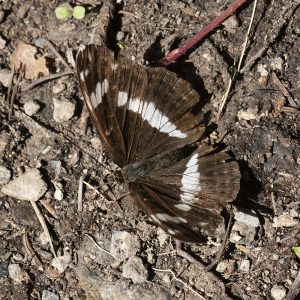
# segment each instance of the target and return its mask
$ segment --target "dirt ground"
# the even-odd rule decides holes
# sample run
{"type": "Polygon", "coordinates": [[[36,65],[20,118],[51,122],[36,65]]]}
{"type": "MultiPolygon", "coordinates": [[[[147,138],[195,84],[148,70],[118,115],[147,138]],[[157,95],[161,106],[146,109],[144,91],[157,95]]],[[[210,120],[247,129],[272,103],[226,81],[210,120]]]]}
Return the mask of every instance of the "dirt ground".
{"type": "MultiPolygon", "coordinates": [[[[73,58],[80,44],[101,43],[115,50],[118,42],[124,46],[123,55],[142,64],[151,64],[192,36],[224,10],[230,1],[130,0],[117,1],[109,18],[107,2],[84,0],[79,2],[87,9],[83,20],[70,19],[59,21],[53,11],[63,2],[39,0],[1,0],[0,8],[0,189],[29,169],[39,169],[36,183],[41,180],[40,190],[46,190],[37,204],[46,221],[58,258],[54,259],[47,239],[30,202],[5,195],[4,189],[0,194],[0,299],[193,299],[295,299],[289,292],[299,280],[299,260],[291,248],[299,246],[300,164],[300,150],[299,141],[300,127],[299,52],[300,14],[298,1],[258,1],[242,71],[237,77],[223,114],[218,121],[217,114],[220,103],[239,58],[252,13],[253,2],[249,1],[232,17],[169,68],[188,81],[199,92],[207,118],[207,128],[204,141],[227,149],[239,163],[242,176],[240,192],[233,204],[234,220],[224,255],[211,271],[206,271],[176,253],[174,240],[151,222],[126,193],[116,166],[107,159],[91,123],[86,134],[82,133],[81,117],[83,105],[76,75],[60,76],[26,89],[33,80],[23,79],[13,105],[14,111],[10,119],[8,100],[12,54],[21,40],[38,48],[37,57],[46,59],[46,67],[52,75],[68,70],[52,49],[57,50],[71,68],[75,67],[73,58]],[[78,209],[78,191],[82,179],[90,185],[83,185],[83,207],[78,209]],[[256,56],[251,65],[247,63],[256,56]]],[[[215,259],[225,235],[210,236],[205,244],[185,244],[182,248],[206,266],[215,259]]],[[[12,91],[18,84],[16,75],[12,91]]],[[[70,6],[80,3],[69,1],[70,6]]],[[[295,295],[299,292],[296,284],[295,295]]]]}

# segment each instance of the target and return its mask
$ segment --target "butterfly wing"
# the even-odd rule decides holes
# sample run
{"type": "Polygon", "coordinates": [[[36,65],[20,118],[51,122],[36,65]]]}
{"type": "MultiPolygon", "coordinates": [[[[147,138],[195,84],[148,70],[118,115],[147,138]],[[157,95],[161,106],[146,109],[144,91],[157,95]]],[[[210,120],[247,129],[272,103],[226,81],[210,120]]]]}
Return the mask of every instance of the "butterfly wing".
{"type": "Polygon", "coordinates": [[[94,124],[106,151],[117,164],[124,166],[154,156],[159,153],[179,148],[192,143],[199,139],[203,133],[205,127],[201,125],[203,119],[201,113],[193,113],[192,110],[199,101],[199,96],[186,81],[179,78],[173,73],[163,68],[146,68],[126,61],[122,57],[116,60],[112,52],[102,47],[94,45],[89,45],[79,52],[77,58],[77,71],[82,92],[94,124]]]}
{"type": "Polygon", "coordinates": [[[163,168],[154,172],[149,176],[135,183],[130,183],[129,187],[131,193],[135,198],[143,209],[152,219],[157,225],[176,238],[185,241],[201,241],[201,235],[192,228],[200,227],[205,231],[212,234],[222,220],[220,212],[227,203],[234,200],[239,190],[240,173],[237,163],[231,160],[230,156],[225,152],[211,154],[211,148],[201,147],[187,158],[171,166],[163,168]]]}

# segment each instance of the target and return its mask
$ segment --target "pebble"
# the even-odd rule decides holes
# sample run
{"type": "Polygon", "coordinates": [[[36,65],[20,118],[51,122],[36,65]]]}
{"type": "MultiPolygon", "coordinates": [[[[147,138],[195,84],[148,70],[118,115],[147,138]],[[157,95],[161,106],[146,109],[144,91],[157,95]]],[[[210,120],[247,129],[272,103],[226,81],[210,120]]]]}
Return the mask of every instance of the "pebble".
{"type": "Polygon", "coordinates": [[[66,85],[63,83],[59,82],[53,86],[52,90],[54,94],[58,94],[62,92],[66,89],[66,85]]]}
{"type": "Polygon", "coordinates": [[[283,287],[278,285],[274,285],[271,289],[271,297],[275,300],[281,300],[285,298],[286,294],[286,289],[283,287]]]}
{"type": "Polygon", "coordinates": [[[232,15],[232,16],[228,18],[228,19],[223,22],[224,25],[227,32],[231,33],[235,33],[237,28],[239,27],[239,23],[237,17],[234,15],[232,15]]]}
{"type": "Polygon", "coordinates": [[[6,45],[6,41],[0,36],[0,50],[4,49],[6,45]]]}
{"type": "Polygon", "coordinates": [[[59,300],[59,296],[56,294],[47,290],[44,290],[42,294],[42,300],[59,300]]]}
{"type": "Polygon", "coordinates": [[[3,68],[5,69],[0,69],[0,80],[1,84],[5,87],[9,87],[11,80],[12,72],[8,69],[7,69],[3,68]]]}
{"type": "Polygon", "coordinates": [[[3,10],[0,10],[0,24],[4,21],[5,13],[3,10]]]}
{"type": "Polygon", "coordinates": [[[7,168],[3,166],[0,166],[0,185],[4,185],[8,183],[11,177],[11,171],[7,168]]]}
{"type": "Polygon", "coordinates": [[[73,117],[75,110],[75,104],[70,101],[65,99],[63,100],[58,100],[57,98],[53,98],[54,109],[53,112],[53,117],[56,122],[61,123],[69,120],[73,117]]]}
{"type": "Polygon", "coordinates": [[[142,283],[146,281],[147,281],[148,276],[148,272],[146,268],[143,263],[142,259],[136,256],[131,256],[128,260],[124,265],[122,275],[126,278],[130,278],[133,282],[134,283],[142,283]]]}
{"type": "Polygon", "coordinates": [[[250,260],[246,259],[245,259],[243,260],[242,260],[239,266],[239,270],[244,273],[248,273],[250,270],[250,260]]]}
{"type": "Polygon", "coordinates": [[[64,196],[63,191],[63,187],[61,183],[59,182],[54,182],[55,191],[54,194],[54,198],[59,201],[62,201],[64,196]]]}
{"type": "Polygon", "coordinates": [[[294,227],[299,225],[299,220],[295,219],[291,214],[290,212],[284,212],[282,215],[274,217],[272,227],[278,228],[283,227],[294,227]]]}
{"type": "Polygon", "coordinates": [[[246,225],[250,227],[259,227],[260,224],[259,219],[254,211],[250,211],[242,210],[235,212],[234,219],[237,221],[246,225]]]}
{"type": "Polygon", "coordinates": [[[52,266],[57,269],[60,274],[64,272],[67,268],[71,262],[71,256],[68,252],[67,254],[53,258],[52,263],[51,261],[51,266],[52,266]]]}
{"type": "Polygon", "coordinates": [[[132,256],[136,254],[139,248],[139,244],[137,238],[137,236],[126,231],[116,231],[112,233],[112,234],[110,250],[110,254],[118,261],[123,261],[131,256],[132,256]]]}
{"type": "Polygon", "coordinates": [[[17,283],[28,283],[30,279],[29,276],[26,271],[21,268],[19,264],[10,264],[8,267],[8,269],[9,275],[12,280],[17,283]]]}
{"type": "Polygon", "coordinates": [[[24,110],[25,112],[28,116],[32,116],[36,114],[40,109],[40,105],[35,101],[29,101],[24,104],[24,110]]]}
{"type": "Polygon", "coordinates": [[[29,201],[33,200],[36,201],[40,199],[44,195],[47,190],[47,185],[44,181],[40,172],[39,169],[28,169],[25,173],[16,178],[11,181],[6,185],[2,187],[1,191],[6,195],[21,200],[25,200],[29,201]]]}
{"type": "Polygon", "coordinates": [[[9,140],[10,139],[9,134],[5,133],[1,133],[3,134],[0,134],[0,155],[1,157],[5,149],[8,144],[9,140]]]}

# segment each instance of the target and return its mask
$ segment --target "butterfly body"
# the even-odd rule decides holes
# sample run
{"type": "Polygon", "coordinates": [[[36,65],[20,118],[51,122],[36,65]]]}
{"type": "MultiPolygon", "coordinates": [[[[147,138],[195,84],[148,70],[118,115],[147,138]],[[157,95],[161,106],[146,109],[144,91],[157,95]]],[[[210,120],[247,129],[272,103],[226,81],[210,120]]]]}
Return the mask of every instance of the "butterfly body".
{"type": "Polygon", "coordinates": [[[203,145],[197,147],[194,143],[200,139],[205,129],[202,113],[194,109],[199,102],[199,96],[188,83],[177,77],[174,73],[162,68],[147,68],[128,62],[123,58],[115,59],[113,53],[105,48],[93,45],[89,45],[79,52],[77,59],[77,68],[80,85],[87,106],[106,153],[121,167],[131,195],[156,224],[176,238],[187,241],[197,241],[201,239],[194,227],[200,227],[209,232],[213,232],[222,219],[219,214],[225,204],[234,200],[238,191],[240,175],[238,166],[226,152],[214,153],[213,148],[203,145]]]}

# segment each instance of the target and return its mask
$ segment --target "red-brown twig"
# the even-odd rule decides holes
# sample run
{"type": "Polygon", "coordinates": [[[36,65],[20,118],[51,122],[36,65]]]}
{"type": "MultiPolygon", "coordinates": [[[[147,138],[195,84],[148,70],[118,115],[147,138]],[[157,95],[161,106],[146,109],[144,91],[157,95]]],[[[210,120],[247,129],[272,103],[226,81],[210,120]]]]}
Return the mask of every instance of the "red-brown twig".
{"type": "Polygon", "coordinates": [[[244,4],[247,0],[237,0],[232,4],[224,11],[217,17],[211,22],[203,28],[193,37],[184,43],[183,45],[176,49],[172,51],[167,55],[166,54],[165,58],[160,61],[160,65],[165,66],[166,66],[173,62],[181,56],[183,55],[196,44],[200,41],[213,30],[217,27],[236,11],[240,6],[244,4]]]}

